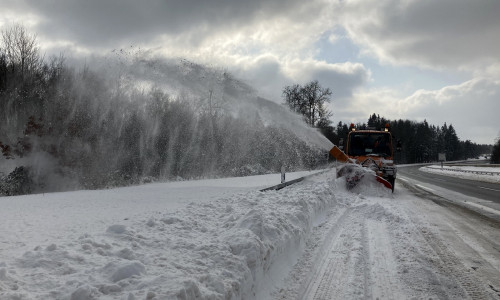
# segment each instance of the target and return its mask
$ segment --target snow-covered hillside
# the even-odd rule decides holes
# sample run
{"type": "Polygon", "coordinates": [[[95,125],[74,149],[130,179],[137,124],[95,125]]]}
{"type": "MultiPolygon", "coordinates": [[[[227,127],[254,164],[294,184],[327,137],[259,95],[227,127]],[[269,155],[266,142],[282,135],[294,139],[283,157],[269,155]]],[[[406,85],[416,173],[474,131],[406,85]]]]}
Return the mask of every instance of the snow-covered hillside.
{"type": "Polygon", "coordinates": [[[447,298],[490,297],[499,286],[495,279],[484,279],[481,273],[470,273],[472,263],[491,274],[500,274],[499,258],[481,240],[485,234],[494,241],[500,241],[500,233],[487,228],[491,224],[477,224],[459,219],[471,229],[461,237],[470,239],[470,246],[465,247],[449,233],[444,240],[440,228],[453,225],[458,219],[434,203],[416,198],[401,186],[394,194],[374,183],[352,192],[345,191],[342,179],[335,179],[335,169],[278,191],[259,192],[260,188],[279,183],[279,175],[274,175],[155,184],[99,191],[83,191],[1,198],[0,257],[0,299],[280,299],[413,298],[447,298]]]}

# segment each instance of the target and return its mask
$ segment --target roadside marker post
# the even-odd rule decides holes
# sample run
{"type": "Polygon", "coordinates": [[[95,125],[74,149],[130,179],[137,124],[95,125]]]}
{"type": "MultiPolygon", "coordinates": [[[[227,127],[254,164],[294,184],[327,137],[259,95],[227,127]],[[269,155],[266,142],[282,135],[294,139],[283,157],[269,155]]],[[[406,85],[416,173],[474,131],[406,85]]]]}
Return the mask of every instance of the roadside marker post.
{"type": "Polygon", "coordinates": [[[281,168],[281,183],[284,183],[285,181],[285,168],[283,165],[281,168]]]}
{"type": "Polygon", "coordinates": [[[443,162],[446,161],[446,154],[444,153],[438,153],[438,161],[442,162],[441,163],[441,168],[443,168],[443,162]]]}

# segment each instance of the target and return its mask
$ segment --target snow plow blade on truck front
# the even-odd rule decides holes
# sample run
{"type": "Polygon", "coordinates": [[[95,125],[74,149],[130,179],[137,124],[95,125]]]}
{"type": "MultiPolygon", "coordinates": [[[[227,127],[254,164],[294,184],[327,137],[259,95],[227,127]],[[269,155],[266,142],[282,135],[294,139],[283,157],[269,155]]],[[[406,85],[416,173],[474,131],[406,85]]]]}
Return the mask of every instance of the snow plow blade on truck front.
{"type": "Polygon", "coordinates": [[[337,170],[337,177],[345,177],[347,188],[351,189],[361,183],[363,178],[367,176],[374,176],[375,180],[394,192],[394,187],[397,169],[393,161],[393,154],[392,137],[388,125],[380,131],[371,129],[357,131],[352,123],[347,137],[346,144],[346,153],[340,147],[334,146],[330,151],[331,155],[344,165],[337,170]]]}

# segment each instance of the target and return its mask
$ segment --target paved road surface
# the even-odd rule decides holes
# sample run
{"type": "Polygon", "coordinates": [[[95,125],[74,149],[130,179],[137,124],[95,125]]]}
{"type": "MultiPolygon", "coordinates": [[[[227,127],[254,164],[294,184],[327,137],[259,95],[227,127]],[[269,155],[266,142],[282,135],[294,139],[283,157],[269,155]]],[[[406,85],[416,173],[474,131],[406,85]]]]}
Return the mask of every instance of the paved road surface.
{"type": "Polygon", "coordinates": [[[448,189],[469,196],[494,202],[500,204],[500,184],[483,182],[463,179],[447,176],[438,175],[425,172],[418,170],[423,166],[407,166],[403,167],[398,167],[398,176],[403,176],[407,178],[417,180],[421,182],[428,183],[448,189]]]}

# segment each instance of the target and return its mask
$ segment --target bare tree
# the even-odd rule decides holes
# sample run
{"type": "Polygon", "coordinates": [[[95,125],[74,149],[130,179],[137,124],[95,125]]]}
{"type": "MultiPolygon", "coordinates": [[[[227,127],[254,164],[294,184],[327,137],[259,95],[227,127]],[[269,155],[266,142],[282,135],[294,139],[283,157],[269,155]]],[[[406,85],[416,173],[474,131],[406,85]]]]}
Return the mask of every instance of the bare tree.
{"type": "Polygon", "coordinates": [[[282,96],[285,98],[285,104],[287,104],[291,110],[297,113],[304,115],[306,114],[306,104],[304,100],[303,102],[302,95],[302,88],[299,84],[295,84],[290,86],[286,86],[283,90],[282,96]]]}
{"type": "Polygon", "coordinates": [[[286,86],[283,91],[283,96],[285,99],[285,104],[287,104],[291,110],[303,115],[308,124],[314,127],[322,127],[330,124],[329,118],[333,115],[326,107],[326,103],[330,102],[330,97],[332,93],[330,89],[321,87],[318,81],[315,80],[303,86],[297,84],[290,86],[286,86]]]}
{"type": "Polygon", "coordinates": [[[42,62],[39,52],[36,35],[28,33],[25,27],[19,24],[14,24],[13,26],[1,32],[2,36],[2,47],[7,65],[12,73],[20,75],[22,81],[32,75],[35,70],[41,66],[42,62]]]}

